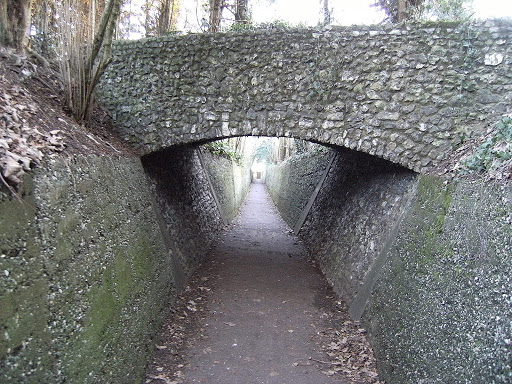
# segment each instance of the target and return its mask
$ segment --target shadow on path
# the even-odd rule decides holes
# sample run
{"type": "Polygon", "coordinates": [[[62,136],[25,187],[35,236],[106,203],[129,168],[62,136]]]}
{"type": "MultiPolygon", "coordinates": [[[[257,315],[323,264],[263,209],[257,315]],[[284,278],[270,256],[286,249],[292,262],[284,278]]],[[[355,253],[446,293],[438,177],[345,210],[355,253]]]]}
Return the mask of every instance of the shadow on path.
{"type": "Polygon", "coordinates": [[[335,299],[319,271],[309,262],[305,251],[278,213],[263,184],[254,183],[237,219],[219,239],[205,264],[188,285],[181,304],[186,309],[177,311],[165,327],[164,334],[148,372],[148,383],[205,383],[219,384],[242,383],[317,384],[348,383],[325,373],[331,368],[320,345],[326,341],[321,339],[333,318],[329,313],[336,308],[335,299]],[[185,340],[180,344],[173,343],[173,333],[181,333],[185,340]],[[189,326],[177,325],[180,321],[189,326]]]}

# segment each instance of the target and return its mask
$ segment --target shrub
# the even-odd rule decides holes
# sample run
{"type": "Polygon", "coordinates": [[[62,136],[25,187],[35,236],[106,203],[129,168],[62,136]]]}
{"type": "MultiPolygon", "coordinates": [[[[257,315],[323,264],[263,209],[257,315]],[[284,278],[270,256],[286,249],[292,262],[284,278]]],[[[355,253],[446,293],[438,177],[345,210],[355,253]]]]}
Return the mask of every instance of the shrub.
{"type": "Polygon", "coordinates": [[[234,161],[239,165],[241,165],[243,161],[243,155],[233,150],[229,143],[225,141],[215,141],[205,144],[203,147],[208,151],[214,154],[228,159],[234,161]]]}
{"type": "Polygon", "coordinates": [[[461,162],[463,173],[484,172],[494,171],[506,165],[512,158],[512,118],[506,115],[496,124],[494,129],[484,143],[479,146],[473,154],[461,162]]]}

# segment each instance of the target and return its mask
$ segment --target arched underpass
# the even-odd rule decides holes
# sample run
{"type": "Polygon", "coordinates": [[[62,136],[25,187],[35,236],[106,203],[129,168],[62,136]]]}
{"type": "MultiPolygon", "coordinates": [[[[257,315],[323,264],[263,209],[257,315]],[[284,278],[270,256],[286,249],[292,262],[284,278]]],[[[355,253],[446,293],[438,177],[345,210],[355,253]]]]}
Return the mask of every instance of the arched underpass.
{"type": "MultiPolygon", "coordinates": [[[[366,176],[354,163],[376,164],[373,158],[356,154],[343,164],[335,164],[331,184],[320,194],[300,233],[331,283],[348,303],[353,317],[363,317],[385,378],[393,382],[510,382],[510,334],[509,279],[504,270],[511,271],[504,261],[510,259],[509,200],[507,188],[459,183],[451,184],[427,175],[431,167],[448,156],[467,132],[478,132],[510,110],[510,22],[490,21],[475,24],[432,23],[417,25],[351,27],[322,30],[255,31],[226,34],[176,36],[119,43],[114,47],[114,59],[100,85],[99,99],[116,121],[120,135],[146,155],[174,145],[241,135],[286,136],[354,149],[399,164],[420,174],[415,181],[411,175],[386,178],[370,171],[366,176]],[[505,292],[499,299],[497,294],[481,299],[485,291],[505,292]]],[[[284,173],[295,174],[284,185],[278,181],[273,195],[284,217],[297,215],[292,201],[303,194],[300,184],[302,166],[287,164],[284,173]]]]}
{"type": "MultiPolygon", "coordinates": [[[[186,291],[185,302],[164,327],[163,336],[148,375],[150,382],[165,380],[183,382],[285,382],[324,383],[359,378],[369,383],[375,380],[370,374],[371,354],[366,361],[356,354],[370,354],[363,346],[359,328],[336,310],[336,298],[329,294],[317,271],[308,263],[307,251],[295,242],[284,225],[271,215],[272,209],[262,196],[261,183],[250,194],[239,222],[218,240],[201,274],[196,277],[196,286],[186,291]],[[333,363],[330,370],[327,356],[320,352],[323,344],[352,350],[351,365],[333,363]],[[176,339],[193,316],[198,316],[196,334],[187,334],[186,346],[176,351],[176,339]],[[345,337],[345,346],[326,336],[333,327],[338,327],[345,337]],[[349,372],[353,375],[326,376],[339,371],[349,372]],[[316,369],[319,361],[327,366],[316,369]],[[346,331],[351,328],[355,335],[346,331]],[[170,328],[178,335],[169,333],[170,328]]],[[[298,222],[305,223],[300,233],[308,248],[314,250],[311,255],[330,276],[337,290],[349,304],[355,302],[352,315],[359,320],[370,292],[358,292],[363,283],[373,286],[378,257],[385,239],[408,204],[415,179],[414,173],[383,160],[341,148],[325,148],[302,154],[297,165],[287,163],[288,170],[268,169],[266,179],[275,201],[288,224],[299,232],[298,222]],[[333,221],[342,218],[346,224],[334,226],[333,221]],[[320,191],[315,204],[312,199],[316,188],[320,191]],[[372,266],[374,276],[366,277],[372,266]],[[346,249],[332,250],[340,245],[346,249]]],[[[187,198],[176,181],[198,173],[183,165],[183,158],[190,157],[192,163],[201,163],[198,158],[208,155],[192,148],[181,148],[146,156],[144,160],[145,168],[157,186],[157,194],[164,216],[173,217],[166,212],[176,203],[167,200],[187,198]]],[[[221,171],[209,168],[214,180],[211,187],[223,195],[221,171]]],[[[197,231],[209,230],[197,222],[197,231]]]]}
{"type": "MultiPolygon", "coordinates": [[[[220,168],[207,160],[203,168],[195,151],[188,147],[168,149],[174,145],[245,134],[285,135],[345,146],[385,158],[420,172],[417,176],[385,166],[378,158],[341,149],[300,233],[330,282],[350,306],[353,317],[361,316],[376,353],[382,377],[390,383],[508,383],[511,379],[511,242],[512,192],[508,184],[488,184],[476,181],[446,181],[427,175],[428,165],[448,153],[462,132],[485,129],[487,121],[510,111],[510,25],[506,22],[489,22],[475,26],[445,24],[420,27],[386,27],[324,31],[256,32],[270,39],[254,39],[252,35],[234,34],[238,53],[225,35],[176,37],[119,44],[114,63],[121,72],[104,79],[101,98],[117,120],[121,135],[147,154],[147,158],[76,156],[70,159],[54,157],[30,176],[20,192],[24,204],[1,193],[2,289],[0,377],[3,382],[36,382],[123,383],[143,380],[145,365],[155,347],[154,337],[185,277],[192,272],[223,224],[215,200],[205,186],[207,171],[213,174],[220,168]],[[267,54],[251,56],[256,44],[267,54]],[[271,78],[279,66],[288,75],[271,78]],[[297,56],[279,54],[296,47],[297,56]],[[236,93],[238,83],[246,89],[236,93]],[[164,93],[160,85],[172,87],[164,93]]],[[[329,158],[292,160],[275,171],[273,195],[284,217],[293,222],[316,183],[300,184],[317,172],[305,172],[316,163],[320,171],[329,158]]],[[[236,188],[231,177],[227,191],[236,188]]]]}
{"type": "MultiPolygon", "coordinates": [[[[145,366],[156,346],[155,336],[173,303],[177,288],[196,267],[223,224],[217,206],[207,186],[206,173],[223,185],[225,195],[235,197],[235,180],[244,180],[241,173],[234,177],[232,162],[205,158],[204,168],[194,147],[178,147],[140,159],[130,157],[108,158],[89,156],[53,159],[27,179],[20,193],[23,203],[2,194],[2,230],[3,268],[2,325],[4,332],[0,377],[2,382],[103,382],[122,383],[143,380],[145,366]],[[220,178],[224,166],[232,176],[220,178]]],[[[299,234],[330,282],[349,305],[355,317],[363,313],[362,322],[374,347],[382,379],[392,383],[443,382],[507,382],[510,377],[510,304],[512,192],[509,185],[460,180],[451,182],[426,175],[416,175],[369,155],[338,148],[336,159],[299,234]]],[[[310,179],[321,173],[330,158],[329,152],[289,160],[276,169],[275,180],[267,179],[282,214],[292,225],[317,182],[310,179]]]]}
{"type": "MultiPolygon", "coordinates": [[[[335,290],[348,305],[351,317],[362,320],[376,353],[377,363],[383,379],[393,383],[413,383],[423,380],[450,382],[507,380],[508,348],[500,349],[492,340],[495,330],[502,335],[501,345],[506,345],[506,320],[494,325],[493,331],[480,333],[477,325],[508,311],[506,300],[495,306],[496,301],[480,300],[482,284],[496,284],[505,289],[507,278],[495,268],[507,268],[500,259],[501,249],[510,249],[506,220],[512,207],[502,199],[498,188],[469,183],[450,183],[432,176],[420,175],[376,157],[342,148],[335,147],[325,151],[314,152],[291,159],[269,171],[267,182],[271,194],[282,216],[293,229],[325,171],[329,167],[327,175],[299,233],[302,240],[335,290]],[[475,254],[491,250],[491,259],[475,261],[475,254]],[[483,244],[476,237],[485,236],[483,244]]],[[[154,158],[162,171],[174,163],[180,169],[186,169],[167,150],[144,158],[146,169],[159,182],[158,171],[152,170],[154,158]]],[[[179,151],[181,158],[184,150],[194,159],[194,149],[183,147],[179,151]]],[[[179,196],[180,192],[174,191],[173,196],[179,196]]],[[[236,320],[225,321],[236,324],[236,320]]]]}
{"type": "Polygon", "coordinates": [[[339,27],[323,29],[258,30],[219,34],[194,34],[116,42],[113,48],[113,58],[99,86],[98,96],[103,106],[115,120],[119,134],[145,155],[175,145],[244,135],[285,136],[342,146],[384,158],[419,172],[427,170],[445,157],[467,132],[482,132],[486,125],[511,112],[510,68],[512,24],[503,20],[491,20],[479,23],[440,23],[339,27]]]}

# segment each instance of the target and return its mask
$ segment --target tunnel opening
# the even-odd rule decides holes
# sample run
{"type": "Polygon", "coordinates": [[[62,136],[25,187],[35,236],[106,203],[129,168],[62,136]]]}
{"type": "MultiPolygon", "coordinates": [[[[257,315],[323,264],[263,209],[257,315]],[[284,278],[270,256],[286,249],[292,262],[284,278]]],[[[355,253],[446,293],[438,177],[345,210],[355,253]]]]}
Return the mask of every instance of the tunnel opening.
{"type": "MultiPolygon", "coordinates": [[[[179,238],[179,244],[171,244],[175,274],[180,277],[180,286],[189,286],[186,282],[201,263],[210,258],[227,223],[235,218],[240,207],[256,186],[265,187],[285,224],[298,235],[306,253],[312,258],[336,293],[346,303],[353,321],[360,321],[383,262],[382,257],[388,239],[396,228],[410,201],[417,177],[416,173],[383,159],[341,147],[304,143],[298,143],[299,150],[291,148],[290,143],[280,143],[280,149],[272,151],[269,142],[283,139],[273,138],[260,138],[245,163],[232,154],[226,154],[218,142],[173,147],[143,157],[142,162],[151,185],[162,230],[172,232],[171,238],[179,238]]],[[[264,239],[241,235],[239,247],[244,247],[246,255],[254,252],[262,258],[260,251],[279,250],[283,245],[274,241],[274,233],[269,231],[264,239]]],[[[258,279],[277,269],[275,259],[253,273],[241,273],[242,268],[251,271],[250,263],[231,269],[233,275],[243,275],[245,283],[258,285],[258,279]]],[[[238,324],[238,320],[226,318],[224,324],[238,324]]],[[[220,254],[220,264],[226,264],[225,254],[220,254]]],[[[285,252],[281,252],[282,260],[289,259],[285,252]]],[[[263,229],[253,229],[248,232],[254,234],[263,229]]],[[[235,288],[224,285],[224,289],[229,291],[235,288]]]]}
{"type": "MultiPolygon", "coordinates": [[[[326,145],[284,137],[238,137],[230,139],[175,146],[142,157],[142,163],[151,185],[155,200],[155,208],[163,233],[179,240],[178,249],[189,249],[186,256],[180,251],[173,252],[179,280],[183,282],[199,264],[205,251],[209,248],[224,226],[234,219],[243,203],[251,184],[256,181],[264,184],[284,221],[300,236],[319,263],[338,293],[350,302],[357,298],[364,281],[385,244],[385,238],[399,221],[401,214],[408,204],[417,178],[416,172],[375,156],[338,146],[326,145]],[[347,269],[342,273],[330,271],[333,255],[344,255],[347,269]],[[354,232],[354,222],[358,231],[354,232]]],[[[356,318],[361,318],[361,309],[353,313],[356,318]]]]}

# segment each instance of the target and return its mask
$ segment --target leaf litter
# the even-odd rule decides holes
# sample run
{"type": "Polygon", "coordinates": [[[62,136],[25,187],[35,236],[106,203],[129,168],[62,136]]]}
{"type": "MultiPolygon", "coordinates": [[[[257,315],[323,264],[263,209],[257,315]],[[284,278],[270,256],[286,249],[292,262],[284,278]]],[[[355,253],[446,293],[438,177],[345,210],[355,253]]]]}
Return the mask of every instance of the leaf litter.
{"type": "MultiPolygon", "coordinates": [[[[198,340],[207,337],[200,325],[200,321],[204,316],[207,299],[211,294],[212,289],[206,284],[210,285],[212,278],[200,276],[205,273],[216,278],[214,273],[215,263],[207,263],[198,269],[192,276],[172,307],[154,347],[153,359],[147,368],[145,384],[183,384],[183,369],[186,365],[187,349],[198,340]]],[[[234,326],[237,324],[229,322],[227,326],[234,326]]],[[[205,349],[203,353],[208,353],[212,350],[205,349]]]]}
{"type": "Polygon", "coordinates": [[[45,160],[64,153],[68,156],[76,154],[93,154],[115,156],[122,154],[130,156],[136,153],[125,144],[114,134],[111,123],[105,113],[96,106],[86,127],[77,124],[65,111],[64,100],[58,73],[55,69],[36,65],[30,58],[9,48],[0,47],[0,183],[5,186],[15,195],[26,173],[41,165],[45,160]]]}
{"type": "MultiPolygon", "coordinates": [[[[359,322],[353,320],[349,317],[346,305],[341,301],[337,301],[336,295],[329,288],[329,295],[321,305],[323,309],[322,315],[318,319],[322,325],[312,338],[324,353],[324,360],[310,358],[305,362],[296,362],[293,366],[308,365],[314,364],[323,374],[328,376],[339,377],[340,382],[355,384],[386,384],[379,378],[376,366],[376,360],[365,330],[359,322]]],[[[199,340],[207,337],[199,324],[212,290],[210,284],[214,283],[216,276],[214,263],[208,262],[191,277],[189,282],[174,304],[160,336],[156,342],[154,354],[152,361],[148,367],[145,384],[182,384],[184,379],[182,368],[186,367],[187,350],[199,340]],[[205,273],[213,278],[199,277],[205,273]],[[207,280],[209,286],[204,285],[207,280]]],[[[233,322],[224,322],[224,326],[233,327],[237,324],[233,322]]]]}
{"type": "Polygon", "coordinates": [[[325,361],[318,360],[311,358],[309,360],[317,364],[322,373],[328,376],[338,376],[343,380],[348,380],[352,384],[386,384],[379,377],[376,366],[376,360],[371,346],[367,338],[366,330],[362,326],[360,322],[352,320],[349,316],[347,308],[344,302],[340,301],[336,301],[335,307],[326,310],[324,314],[326,318],[324,323],[328,324],[314,336],[315,341],[319,344],[326,357],[325,361]]]}

